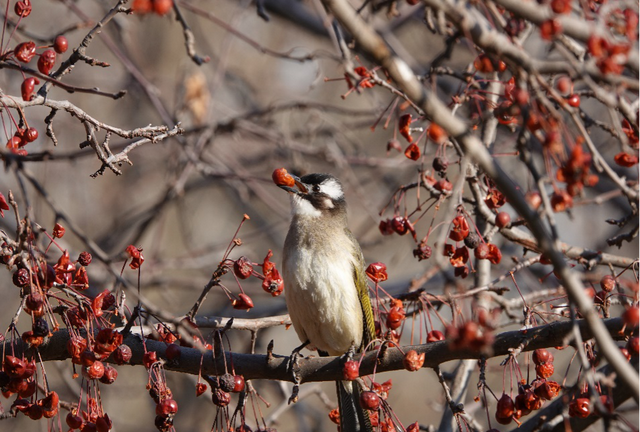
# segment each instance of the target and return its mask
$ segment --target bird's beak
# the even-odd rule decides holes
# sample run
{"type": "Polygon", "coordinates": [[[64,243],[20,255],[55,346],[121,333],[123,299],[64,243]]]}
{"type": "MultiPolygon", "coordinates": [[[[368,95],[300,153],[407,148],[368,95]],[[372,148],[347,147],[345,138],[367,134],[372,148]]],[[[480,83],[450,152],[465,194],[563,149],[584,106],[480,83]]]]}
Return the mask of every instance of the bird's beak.
{"type": "Polygon", "coordinates": [[[295,183],[293,187],[284,185],[278,186],[282,189],[290,193],[298,195],[304,195],[308,193],[308,189],[306,185],[305,184],[301,182],[300,178],[292,174],[289,174],[294,180],[295,183]]]}

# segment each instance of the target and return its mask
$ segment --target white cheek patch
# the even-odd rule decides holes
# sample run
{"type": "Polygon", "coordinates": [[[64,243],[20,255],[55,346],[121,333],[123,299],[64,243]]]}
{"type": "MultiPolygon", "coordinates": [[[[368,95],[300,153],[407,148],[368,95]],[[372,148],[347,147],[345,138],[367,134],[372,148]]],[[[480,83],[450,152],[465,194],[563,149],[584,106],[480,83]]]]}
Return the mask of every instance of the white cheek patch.
{"type": "Polygon", "coordinates": [[[308,200],[304,199],[297,195],[292,195],[291,200],[292,204],[291,207],[293,215],[302,216],[317,217],[321,216],[321,211],[315,208],[308,200]]]}
{"type": "Polygon", "coordinates": [[[320,185],[321,192],[325,194],[335,201],[340,200],[344,198],[344,193],[340,184],[336,181],[330,178],[320,185]]]}

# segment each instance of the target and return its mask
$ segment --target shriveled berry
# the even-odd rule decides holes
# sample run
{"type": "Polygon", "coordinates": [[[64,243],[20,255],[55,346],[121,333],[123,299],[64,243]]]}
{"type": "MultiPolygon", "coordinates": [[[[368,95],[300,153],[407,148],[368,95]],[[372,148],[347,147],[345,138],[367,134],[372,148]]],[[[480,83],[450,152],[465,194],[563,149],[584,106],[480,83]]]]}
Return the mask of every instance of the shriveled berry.
{"type": "MultiPolygon", "coordinates": [[[[156,417],[154,421],[154,424],[159,431],[162,432],[167,432],[171,430],[173,426],[173,417],[169,417],[157,416],[156,417]]],[[[134,4],[134,5],[139,2],[137,0],[134,4]]]]}
{"type": "Polygon", "coordinates": [[[403,359],[403,365],[406,370],[411,371],[416,371],[420,369],[424,363],[425,357],[425,353],[418,354],[415,350],[409,350],[405,355],[403,359]]]}
{"type": "Polygon", "coordinates": [[[392,307],[387,315],[386,322],[387,327],[394,330],[400,327],[405,318],[405,310],[401,307],[395,306],[392,307]]]}
{"type": "Polygon", "coordinates": [[[552,376],[554,371],[554,367],[553,363],[547,363],[537,364],[535,368],[537,376],[541,378],[548,378],[552,376]]]}
{"type": "Polygon", "coordinates": [[[78,263],[83,266],[87,266],[91,263],[92,259],[92,255],[88,252],[85,251],[81,252],[78,258],[78,263]]]}
{"type": "Polygon", "coordinates": [[[603,276],[600,281],[600,285],[603,291],[608,292],[606,293],[611,292],[615,289],[616,285],[616,281],[614,277],[613,276],[608,274],[603,276]]]}
{"type": "Polygon", "coordinates": [[[407,233],[408,229],[405,218],[401,216],[397,216],[392,219],[391,220],[391,227],[393,231],[400,235],[404,235],[407,233]]]}
{"type": "Polygon", "coordinates": [[[447,170],[449,164],[448,163],[446,159],[439,157],[435,157],[432,163],[432,165],[433,169],[438,172],[443,172],[447,170]]]}
{"type": "Polygon", "coordinates": [[[198,397],[205,393],[208,388],[207,384],[203,383],[197,383],[196,386],[196,397],[198,397]]]}
{"type": "Polygon", "coordinates": [[[45,337],[49,335],[49,327],[47,321],[43,318],[41,317],[34,320],[33,324],[32,329],[34,336],[41,337],[45,337]]]}
{"type": "Polygon", "coordinates": [[[226,392],[230,392],[234,390],[235,384],[235,376],[229,373],[226,373],[219,377],[219,384],[221,389],[226,392]]]}
{"type": "Polygon", "coordinates": [[[104,372],[101,378],[100,377],[100,382],[104,383],[105,384],[112,384],[117,379],[118,373],[116,369],[112,366],[108,364],[107,363],[104,367],[104,372]]]}
{"type": "Polygon", "coordinates": [[[213,403],[217,406],[223,407],[227,406],[230,402],[231,398],[230,394],[226,392],[219,388],[212,390],[212,399],[213,403]]]}
{"type": "Polygon", "coordinates": [[[364,409],[374,411],[378,409],[380,405],[380,399],[377,393],[370,391],[365,391],[361,393],[360,400],[360,406],[364,409]]]}
{"type": "Polygon", "coordinates": [[[24,18],[28,17],[32,11],[32,5],[30,0],[21,0],[17,1],[14,7],[14,11],[19,17],[24,18]]]}
{"type": "Polygon", "coordinates": [[[240,279],[246,279],[251,276],[253,271],[253,267],[250,261],[246,257],[242,256],[235,261],[233,267],[234,274],[240,279]]]}
{"type": "Polygon", "coordinates": [[[74,412],[69,412],[66,417],[66,424],[72,429],[79,429],[81,428],[83,423],[83,419],[79,416],[78,415],[73,413],[74,412]]]}
{"type": "Polygon", "coordinates": [[[480,245],[481,241],[480,237],[477,233],[473,232],[470,232],[464,239],[464,245],[470,249],[474,249],[480,245]]]}
{"type": "Polygon", "coordinates": [[[484,259],[488,259],[490,251],[488,245],[485,243],[481,243],[476,247],[474,251],[474,255],[477,259],[481,260],[484,259]]]}
{"type": "Polygon", "coordinates": [[[87,367],[83,368],[83,375],[88,379],[101,379],[104,374],[105,368],[103,363],[99,361],[95,361],[94,363],[87,367]]]}
{"type": "Polygon", "coordinates": [[[29,284],[29,283],[31,279],[28,270],[24,268],[20,268],[13,274],[12,279],[14,284],[18,287],[24,287],[29,284]]]}
{"type": "Polygon", "coordinates": [[[386,265],[381,262],[375,262],[370,264],[367,268],[365,272],[368,277],[375,282],[382,282],[387,280],[388,278],[386,265]]]}
{"type": "Polygon", "coordinates": [[[35,141],[38,137],[39,136],[38,131],[34,128],[30,128],[28,129],[27,129],[24,135],[24,137],[27,142],[31,142],[35,141]]]}
{"type": "Polygon", "coordinates": [[[277,186],[282,186],[291,187],[295,186],[295,179],[289,174],[285,168],[280,168],[275,170],[272,174],[272,179],[277,186]]]}
{"type": "Polygon", "coordinates": [[[156,405],[156,415],[166,417],[172,416],[176,414],[178,410],[178,405],[176,401],[172,399],[165,399],[156,405]]]}
{"type": "Polygon", "coordinates": [[[359,363],[352,360],[347,360],[343,366],[343,377],[345,380],[352,381],[356,379],[359,375],[359,363]]]}
{"type": "Polygon", "coordinates": [[[626,345],[626,348],[632,357],[635,357],[639,355],[640,347],[640,343],[639,339],[636,335],[635,337],[630,337],[626,345]]]}
{"type": "Polygon", "coordinates": [[[14,49],[14,57],[21,62],[26,63],[30,62],[33,57],[35,56],[36,52],[36,44],[32,41],[27,41],[29,42],[24,42],[17,45],[14,49]]]}
{"type": "Polygon", "coordinates": [[[414,257],[418,258],[419,262],[420,261],[431,258],[432,253],[432,249],[425,241],[421,241],[413,252],[414,257]]]}
{"type": "Polygon", "coordinates": [[[116,349],[113,354],[113,359],[117,365],[121,365],[129,362],[132,356],[131,348],[127,345],[121,343],[116,349]]]}
{"type": "Polygon", "coordinates": [[[56,54],[54,50],[48,49],[43,52],[40,56],[38,60],[38,69],[42,74],[48,75],[51,71],[55,65],[56,58],[56,54]]]}
{"type": "Polygon", "coordinates": [[[585,418],[589,416],[590,412],[590,400],[587,398],[577,398],[569,404],[569,417],[585,418]]]}

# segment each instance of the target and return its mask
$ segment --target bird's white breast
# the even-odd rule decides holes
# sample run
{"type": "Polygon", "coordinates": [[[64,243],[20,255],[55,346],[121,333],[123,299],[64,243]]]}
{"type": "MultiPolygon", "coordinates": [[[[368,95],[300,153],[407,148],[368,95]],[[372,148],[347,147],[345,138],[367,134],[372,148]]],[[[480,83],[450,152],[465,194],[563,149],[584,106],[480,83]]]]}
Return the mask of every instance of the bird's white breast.
{"type": "Polygon", "coordinates": [[[283,267],[286,303],[295,329],[301,341],[309,340],[312,346],[333,355],[344,354],[352,345],[357,349],[362,341],[363,329],[362,309],[354,281],[354,253],[350,246],[351,240],[343,233],[334,234],[326,232],[322,235],[288,242],[285,248],[283,267]]]}

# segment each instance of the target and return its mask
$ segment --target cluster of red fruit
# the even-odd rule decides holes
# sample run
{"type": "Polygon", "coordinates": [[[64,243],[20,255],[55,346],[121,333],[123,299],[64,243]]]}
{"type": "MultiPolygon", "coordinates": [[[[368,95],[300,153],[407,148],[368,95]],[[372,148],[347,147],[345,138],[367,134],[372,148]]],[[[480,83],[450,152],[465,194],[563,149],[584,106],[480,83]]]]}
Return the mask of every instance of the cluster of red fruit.
{"type": "Polygon", "coordinates": [[[518,387],[518,395],[513,399],[508,394],[504,393],[498,401],[495,416],[496,420],[501,424],[509,424],[513,420],[517,420],[521,417],[541,408],[544,401],[554,399],[559,393],[562,387],[556,382],[549,379],[552,375],[554,371],[553,363],[554,359],[553,354],[546,349],[539,349],[534,351],[532,359],[534,363],[537,377],[529,385],[524,382],[518,387]]]}
{"type": "MultiPolygon", "coordinates": [[[[28,63],[36,56],[38,56],[37,67],[42,74],[48,75],[55,65],[57,54],[61,54],[67,51],[68,47],[68,42],[65,36],[59,35],[54,40],[52,44],[41,48],[48,48],[39,54],[35,51],[38,49],[34,41],[28,41],[20,43],[11,51],[7,52],[2,58],[12,60],[22,63],[28,63]]],[[[38,137],[38,133],[36,129],[27,127],[18,127],[15,133],[8,141],[6,146],[12,153],[23,156],[28,153],[23,147],[29,143],[35,141],[38,137]]],[[[34,98],[34,90],[36,85],[40,84],[40,80],[34,77],[29,77],[24,79],[21,85],[21,90],[22,100],[29,101],[34,98]]],[[[32,4],[30,0],[22,0],[17,2],[14,7],[15,14],[19,16],[21,20],[29,16],[32,11],[32,4]]]]}
{"type": "MultiPolygon", "coordinates": [[[[242,256],[235,260],[229,260],[229,267],[231,267],[235,276],[239,279],[244,280],[252,276],[256,277],[262,280],[262,287],[264,291],[275,297],[280,295],[284,289],[284,283],[279,271],[270,259],[274,255],[270,249],[262,264],[253,263],[247,258],[242,256]],[[254,266],[262,266],[262,275],[254,270],[254,266]]],[[[232,299],[232,305],[234,309],[243,310],[249,310],[255,306],[250,296],[242,292],[232,299]]]]}
{"type": "Polygon", "coordinates": [[[132,5],[132,9],[135,13],[143,15],[143,14],[154,13],[158,15],[162,16],[168,13],[173,7],[173,0],[134,0],[132,5]]]}
{"type": "MultiPolygon", "coordinates": [[[[405,156],[410,159],[416,161],[421,157],[421,151],[411,134],[412,133],[411,124],[414,121],[411,114],[402,114],[398,121],[398,132],[406,139],[409,144],[407,148],[404,151],[405,156]]],[[[427,130],[427,136],[433,141],[438,144],[442,144],[446,140],[447,136],[446,132],[439,125],[432,123],[427,130]]],[[[398,150],[402,150],[397,144],[393,146],[388,145],[388,150],[397,146],[398,150]]]]}
{"type": "MultiPolygon", "coordinates": [[[[392,416],[385,415],[389,410],[381,410],[381,406],[388,397],[393,384],[391,379],[383,383],[372,382],[370,390],[362,391],[360,395],[359,403],[362,408],[369,411],[369,417],[372,427],[378,430],[391,432],[397,430],[394,425],[392,416]],[[380,420],[381,412],[385,419],[380,420]]],[[[329,418],[336,424],[340,425],[340,417],[338,407],[329,413],[329,418]]]]}

